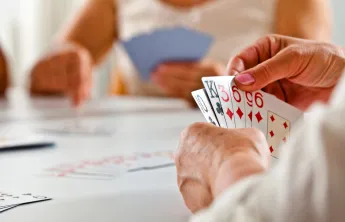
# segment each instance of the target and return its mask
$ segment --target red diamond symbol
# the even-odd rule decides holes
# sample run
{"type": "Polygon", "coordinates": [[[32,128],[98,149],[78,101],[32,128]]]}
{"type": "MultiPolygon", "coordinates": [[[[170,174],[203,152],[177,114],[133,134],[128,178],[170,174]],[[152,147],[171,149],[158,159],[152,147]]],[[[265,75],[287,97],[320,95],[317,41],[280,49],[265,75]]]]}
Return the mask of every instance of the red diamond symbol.
{"type": "Polygon", "coordinates": [[[285,136],[283,139],[284,143],[288,142],[287,141],[287,138],[285,136]]]}
{"type": "Polygon", "coordinates": [[[269,132],[271,137],[275,137],[273,136],[275,135],[273,131],[271,131],[269,132]]]}
{"type": "Polygon", "coordinates": [[[259,122],[263,120],[263,119],[260,112],[259,112],[255,115],[258,122],[259,123],[261,123],[259,122]]]}
{"type": "Polygon", "coordinates": [[[252,110],[248,115],[249,118],[252,122],[252,110]]]}
{"type": "Polygon", "coordinates": [[[270,152],[273,153],[274,151],[273,147],[271,145],[270,147],[270,152]]]}
{"type": "Polygon", "coordinates": [[[239,108],[241,107],[239,107],[236,112],[240,119],[242,119],[243,115],[243,113],[241,109],[239,108]]]}
{"type": "Polygon", "coordinates": [[[270,118],[273,123],[275,120],[274,116],[272,115],[270,118]]]}
{"type": "Polygon", "coordinates": [[[226,113],[232,121],[233,118],[233,114],[234,115],[232,111],[228,108],[227,113],[226,113]]]}
{"type": "Polygon", "coordinates": [[[285,129],[288,128],[288,125],[286,121],[283,125],[285,129]]]}

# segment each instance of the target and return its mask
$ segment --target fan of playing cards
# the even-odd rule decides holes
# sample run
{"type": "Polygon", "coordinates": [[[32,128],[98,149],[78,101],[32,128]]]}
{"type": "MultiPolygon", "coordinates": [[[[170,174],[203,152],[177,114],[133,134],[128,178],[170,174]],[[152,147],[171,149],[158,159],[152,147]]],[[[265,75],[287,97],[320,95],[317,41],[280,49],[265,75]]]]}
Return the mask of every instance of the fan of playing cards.
{"type": "Polygon", "coordinates": [[[280,150],[280,145],[288,141],[292,128],[299,118],[303,116],[303,112],[295,108],[273,96],[262,91],[250,92],[245,92],[239,89],[235,84],[233,76],[221,76],[217,77],[207,77],[201,78],[205,88],[192,92],[192,94],[201,111],[208,122],[223,128],[247,128],[254,127],[262,131],[265,135],[271,152],[273,157],[279,158],[280,150]]]}

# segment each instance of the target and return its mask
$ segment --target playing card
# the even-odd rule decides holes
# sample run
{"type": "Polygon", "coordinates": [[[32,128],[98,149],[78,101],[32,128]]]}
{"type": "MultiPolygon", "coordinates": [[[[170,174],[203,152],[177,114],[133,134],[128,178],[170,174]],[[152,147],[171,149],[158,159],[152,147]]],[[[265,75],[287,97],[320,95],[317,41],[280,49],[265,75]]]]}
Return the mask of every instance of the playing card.
{"type": "Polygon", "coordinates": [[[25,148],[36,147],[53,146],[56,144],[51,140],[45,137],[40,136],[36,135],[17,135],[19,136],[13,135],[2,135],[4,136],[0,136],[0,150],[8,149],[25,148]]]}
{"type": "Polygon", "coordinates": [[[205,89],[199,89],[201,90],[194,91],[193,90],[192,95],[197,103],[199,108],[203,114],[207,122],[214,124],[216,126],[220,126],[215,115],[211,105],[208,99],[205,89]]]}
{"type": "Polygon", "coordinates": [[[38,195],[34,195],[30,193],[25,193],[20,195],[16,195],[10,194],[4,192],[0,192],[0,207],[9,207],[14,205],[18,205],[31,203],[44,201],[51,200],[51,198],[43,196],[38,195]]]}
{"type": "Polygon", "coordinates": [[[234,77],[230,76],[217,76],[219,77],[214,77],[213,79],[217,88],[220,102],[224,113],[225,121],[226,119],[227,128],[236,128],[236,126],[233,108],[233,98],[231,94],[231,91],[229,87],[229,82],[231,82],[234,77]]]}
{"type": "Polygon", "coordinates": [[[173,152],[167,151],[159,151],[161,152],[145,153],[137,153],[132,155],[124,156],[110,156],[99,159],[93,160],[83,160],[76,163],[72,163],[60,164],[50,168],[46,169],[40,176],[52,176],[62,178],[84,179],[91,180],[112,180],[122,176],[127,173],[132,173],[140,171],[145,171],[159,169],[174,166],[174,156],[173,152]]]}
{"type": "Polygon", "coordinates": [[[289,120],[282,117],[277,114],[270,111],[268,111],[268,134],[267,139],[272,156],[279,158],[281,150],[280,149],[280,144],[285,143],[289,140],[291,127],[291,123],[289,120]]]}
{"type": "Polygon", "coordinates": [[[303,117],[303,112],[288,104],[280,100],[274,96],[266,93],[262,91],[257,91],[253,93],[253,119],[252,126],[259,129],[264,133],[266,137],[271,151],[275,157],[279,157],[280,150],[277,150],[280,144],[287,141],[289,137],[292,128],[299,118],[303,117]]]}
{"type": "Polygon", "coordinates": [[[142,153],[137,155],[137,158],[135,162],[131,168],[129,170],[130,172],[146,170],[150,170],[157,169],[174,165],[174,160],[165,156],[158,156],[148,153],[142,153]]]}
{"type": "Polygon", "coordinates": [[[112,161],[110,160],[106,162],[100,161],[82,161],[78,163],[74,164],[62,164],[46,169],[46,171],[57,177],[67,177],[91,179],[113,179],[118,177],[126,173],[128,169],[131,165],[123,163],[125,161],[112,161]]]}
{"type": "Polygon", "coordinates": [[[245,98],[245,111],[246,115],[245,116],[245,120],[246,128],[248,128],[252,127],[253,110],[253,94],[250,92],[244,92],[245,98]]]}
{"type": "Polygon", "coordinates": [[[202,81],[206,90],[207,94],[212,106],[219,124],[221,128],[228,128],[224,113],[223,108],[221,104],[221,100],[220,100],[215,80],[216,77],[204,77],[203,76],[202,81]]]}
{"type": "Polygon", "coordinates": [[[97,125],[89,124],[81,122],[77,122],[73,121],[74,122],[65,122],[61,124],[60,123],[56,124],[53,124],[45,126],[39,128],[38,131],[47,133],[62,134],[68,135],[75,134],[83,135],[100,136],[111,136],[115,133],[115,129],[108,127],[103,126],[105,125],[97,125]]]}
{"type": "Polygon", "coordinates": [[[152,73],[158,64],[165,62],[174,61],[198,61],[203,58],[206,54],[213,41],[213,37],[207,34],[183,27],[176,27],[172,28],[164,28],[158,29],[152,32],[136,36],[128,40],[121,42],[140,75],[143,80],[149,80],[152,73]]]}
{"type": "Polygon", "coordinates": [[[13,206],[0,207],[0,213],[1,213],[14,208],[18,206],[19,205],[11,205],[13,206]]]}
{"type": "Polygon", "coordinates": [[[245,105],[246,99],[244,91],[240,90],[235,83],[234,79],[231,79],[233,80],[229,83],[229,87],[230,89],[232,94],[233,108],[235,118],[236,128],[246,128],[246,114],[245,105]]]}

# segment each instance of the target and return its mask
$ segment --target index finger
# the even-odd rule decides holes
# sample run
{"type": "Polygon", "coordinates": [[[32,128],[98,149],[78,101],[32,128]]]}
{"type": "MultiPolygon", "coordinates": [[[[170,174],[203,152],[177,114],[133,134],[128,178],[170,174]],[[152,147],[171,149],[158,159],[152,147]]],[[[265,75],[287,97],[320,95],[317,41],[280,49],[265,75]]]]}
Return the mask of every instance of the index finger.
{"type": "Polygon", "coordinates": [[[236,75],[243,72],[248,69],[252,68],[265,61],[273,57],[283,49],[292,44],[302,40],[299,40],[294,38],[277,35],[269,35],[262,38],[252,45],[243,50],[237,55],[231,59],[228,65],[227,70],[228,75],[236,75]]]}

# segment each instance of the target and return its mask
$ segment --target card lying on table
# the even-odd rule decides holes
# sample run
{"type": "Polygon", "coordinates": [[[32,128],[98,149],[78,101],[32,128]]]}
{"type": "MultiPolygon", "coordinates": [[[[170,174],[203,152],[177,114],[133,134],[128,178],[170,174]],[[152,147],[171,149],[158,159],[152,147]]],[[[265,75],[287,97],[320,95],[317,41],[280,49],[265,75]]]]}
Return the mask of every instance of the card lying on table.
{"type": "Polygon", "coordinates": [[[266,137],[269,147],[273,157],[279,158],[280,152],[280,145],[288,141],[293,127],[298,120],[303,116],[303,112],[271,95],[262,91],[250,92],[244,92],[237,87],[234,81],[234,77],[228,76],[218,76],[216,77],[207,77],[201,78],[205,88],[192,92],[194,98],[200,109],[208,122],[223,128],[247,128],[254,127],[263,132],[266,137]]]}
{"type": "Polygon", "coordinates": [[[3,135],[5,136],[0,136],[0,150],[15,149],[25,148],[40,147],[45,147],[54,146],[55,142],[47,138],[41,136],[35,135],[21,135],[17,136],[3,135]]]}
{"type": "Polygon", "coordinates": [[[33,203],[40,202],[44,201],[51,200],[51,198],[44,196],[39,195],[35,195],[30,193],[19,194],[19,195],[2,192],[0,192],[0,213],[16,207],[20,205],[28,204],[33,203]]]}

